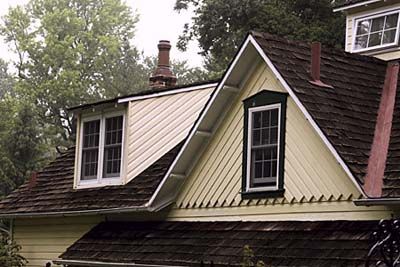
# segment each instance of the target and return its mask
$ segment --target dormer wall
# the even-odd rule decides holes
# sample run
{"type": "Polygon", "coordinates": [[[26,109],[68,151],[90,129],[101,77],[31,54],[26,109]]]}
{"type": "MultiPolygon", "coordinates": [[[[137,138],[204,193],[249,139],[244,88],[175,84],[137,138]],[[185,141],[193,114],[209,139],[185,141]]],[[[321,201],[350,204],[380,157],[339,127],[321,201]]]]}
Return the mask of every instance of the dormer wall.
{"type": "Polygon", "coordinates": [[[399,16],[397,26],[397,34],[393,43],[391,44],[384,44],[373,47],[361,48],[362,49],[356,47],[356,37],[357,25],[360,21],[385,16],[385,14],[395,14],[396,12],[400,12],[400,1],[381,1],[376,3],[356,7],[345,10],[346,14],[346,25],[345,48],[346,52],[355,53],[359,53],[364,55],[368,55],[376,57],[380,59],[388,61],[400,58],[400,49],[399,30],[400,14],[399,16]]]}

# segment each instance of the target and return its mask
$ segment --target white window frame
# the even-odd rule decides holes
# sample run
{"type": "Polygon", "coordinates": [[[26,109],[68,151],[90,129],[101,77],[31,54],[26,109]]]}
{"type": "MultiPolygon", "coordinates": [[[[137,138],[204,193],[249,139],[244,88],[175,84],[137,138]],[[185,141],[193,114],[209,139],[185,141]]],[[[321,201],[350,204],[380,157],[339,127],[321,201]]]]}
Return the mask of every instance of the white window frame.
{"type": "Polygon", "coordinates": [[[399,32],[400,24],[400,9],[397,8],[396,10],[389,11],[377,13],[367,16],[359,16],[354,18],[353,21],[354,21],[353,26],[353,34],[352,39],[351,52],[363,52],[395,46],[399,44],[399,36],[400,30],[399,32]],[[357,29],[358,24],[360,21],[372,19],[380,17],[388,16],[389,15],[395,14],[397,13],[398,15],[398,20],[395,38],[395,41],[391,43],[376,46],[358,49],[355,48],[356,41],[357,29]]]}
{"type": "Polygon", "coordinates": [[[280,159],[279,161],[280,155],[280,148],[281,144],[280,140],[281,136],[280,130],[281,132],[281,103],[276,103],[278,104],[273,104],[269,105],[253,107],[248,109],[248,115],[247,113],[248,118],[247,141],[247,158],[246,188],[246,192],[256,192],[275,191],[279,189],[279,179],[280,179],[279,175],[280,159]],[[251,160],[252,136],[253,122],[252,117],[253,113],[263,111],[272,110],[274,109],[278,109],[278,122],[277,145],[277,165],[276,172],[277,170],[276,181],[276,186],[258,187],[250,187],[251,181],[251,160]]]}
{"type": "Polygon", "coordinates": [[[88,188],[100,186],[111,185],[119,185],[123,184],[123,179],[122,179],[124,167],[124,159],[125,129],[126,117],[124,111],[116,111],[107,113],[84,117],[83,116],[80,122],[79,143],[79,155],[77,163],[78,164],[77,173],[77,188],[88,188]],[[105,129],[105,122],[107,118],[116,117],[119,116],[123,116],[122,132],[121,153],[121,158],[120,175],[117,177],[103,177],[104,155],[105,129]],[[84,180],[81,179],[82,175],[81,170],[82,166],[83,146],[83,128],[84,123],[92,120],[100,120],[100,127],[98,159],[97,177],[96,179],[84,180]]]}

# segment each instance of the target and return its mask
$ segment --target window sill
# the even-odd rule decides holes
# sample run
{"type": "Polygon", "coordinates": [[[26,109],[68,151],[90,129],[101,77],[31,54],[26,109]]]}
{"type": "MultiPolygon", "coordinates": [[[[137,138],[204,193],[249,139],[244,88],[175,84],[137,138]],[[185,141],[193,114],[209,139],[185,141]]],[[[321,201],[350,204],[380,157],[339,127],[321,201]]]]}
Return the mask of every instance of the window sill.
{"type": "Polygon", "coordinates": [[[285,190],[286,189],[276,189],[278,190],[264,191],[255,191],[241,192],[242,199],[251,199],[268,198],[272,198],[283,197],[285,190]]]}
{"type": "Polygon", "coordinates": [[[83,183],[79,184],[74,187],[74,189],[83,189],[96,188],[108,186],[119,186],[125,184],[121,181],[123,180],[119,178],[117,179],[111,179],[107,181],[103,181],[107,179],[105,179],[100,183],[96,180],[97,181],[83,183]]]}

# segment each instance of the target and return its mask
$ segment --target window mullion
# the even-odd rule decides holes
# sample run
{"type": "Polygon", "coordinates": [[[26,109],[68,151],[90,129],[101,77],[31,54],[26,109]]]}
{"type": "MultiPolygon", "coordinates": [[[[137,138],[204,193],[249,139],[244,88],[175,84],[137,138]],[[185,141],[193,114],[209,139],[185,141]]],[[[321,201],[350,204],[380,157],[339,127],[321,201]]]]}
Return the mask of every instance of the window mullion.
{"type": "Polygon", "coordinates": [[[97,179],[98,183],[101,183],[103,172],[103,162],[104,152],[105,126],[105,118],[103,115],[100,120],[100,125],[99,144],[98,165],[98,170],[97,179]]]}

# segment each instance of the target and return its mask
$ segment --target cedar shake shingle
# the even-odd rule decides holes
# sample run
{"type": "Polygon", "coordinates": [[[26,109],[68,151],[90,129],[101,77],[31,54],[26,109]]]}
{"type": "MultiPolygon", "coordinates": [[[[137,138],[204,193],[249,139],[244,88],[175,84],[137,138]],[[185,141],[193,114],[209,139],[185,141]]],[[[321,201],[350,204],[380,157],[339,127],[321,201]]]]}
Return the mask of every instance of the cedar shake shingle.
{"type": "Polygon", "coordinates": [[[229,265],[236,266],[241,264],[244,246],[249,245],[255,255],[254,261],[263,260],[267,266],[364,266],[366,256],[371,246],[370,235],[378,226],[378,221],[336,221],[302,222],[298,221],[262,222],[235,222],[103,222],[95,227],[66,250],[60,257],[65,260],[77,260],[179,266],[200,266],[201,260],[208,267],[212,261],[215,266],[229,265]]]}
{"type": "Polygon", "coordinates": [[[19,213],[63,212],[108,209],[113,208],[136,207],[143,206],[151,197],[164,176],[168,168],[177,154],[181,145],[178,145],[127,184],[122,186],[111,186],[83,189],[73,189],[75,148],[71,148],[64,153],[37,175],[37,184],[30,190],[27,182],[0,202],[0,215],[19,213]]]}

